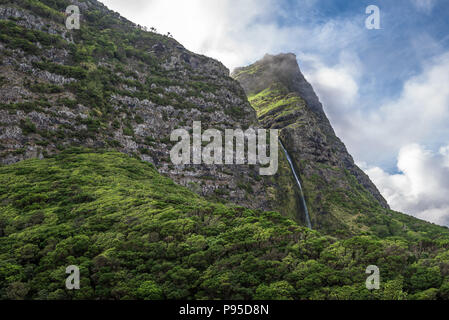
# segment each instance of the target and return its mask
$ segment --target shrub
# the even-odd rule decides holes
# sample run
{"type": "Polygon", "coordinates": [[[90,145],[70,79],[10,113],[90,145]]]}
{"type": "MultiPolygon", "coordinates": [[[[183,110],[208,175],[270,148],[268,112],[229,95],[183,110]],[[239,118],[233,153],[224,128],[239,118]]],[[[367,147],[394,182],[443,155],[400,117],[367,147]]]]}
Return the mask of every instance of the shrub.
{"type": "Polygon", "coordinates": [[[28,135],[34,133],[38,132],[37,131],[35,124],[29,119],[25,119],[27,120],[21,120],[20,123],[20,128],[21,128],[24,135],[28,135]]]}

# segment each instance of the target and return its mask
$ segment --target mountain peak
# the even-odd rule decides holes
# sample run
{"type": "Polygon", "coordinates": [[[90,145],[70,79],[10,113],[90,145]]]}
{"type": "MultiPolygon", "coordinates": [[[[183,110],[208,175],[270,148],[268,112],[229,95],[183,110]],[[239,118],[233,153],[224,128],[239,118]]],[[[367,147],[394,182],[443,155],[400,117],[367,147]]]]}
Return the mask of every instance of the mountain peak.
{"type": "Polygon", "coordinates": [[[266,55],[260,60],[246,67],[236,69],[231,76],[239,81],[245,91],[252,106],[256,110],[259,122],[266,128],[279,129],[281,140],[293,161],[302,180],[310,212],[312,223],[317,229],[350,232],[351,228],[359,227],[347,222],[351,220],[354,214],[351,208],[362,208],[366,215],[371,214],[375,215],[389,208],[388,204],[366,174],[358,168],[342,141],[337,137],[330,123],[316,94],[301,72],[295,55],[290,52],[277,55],[266,55]],[[334,197],[336,190],[345,196],[341,203],[334,203],[334,197]],[[334,207],[326,205],[333,202],[334,207]]]}
{"type": "Polygon", "coordinates": [[[323,116],[324,114],[322,105],[319,100],[312,87],[307,81],[302,73],[298,64],[297,58],[294,53],[283,53],[276,55],[265,54],[262,59],[246,67],[236,68],[231,76],[238,80],[248,95],[256,94],[269,87],[276,87],[281,88],[287,92],[295,92],[304,99],[311,110],[323,116]]]}
{"type": "Polygon", "coordinates": [[[267,54],[263,55],[265,56],[259,61],[263,61],[267,63],[275,63],[273,64],[280,63],[290,63],[298,65],[297,64],[297,59],[296,54],[292,53],[282,53],[275,55],[267,54]]]}

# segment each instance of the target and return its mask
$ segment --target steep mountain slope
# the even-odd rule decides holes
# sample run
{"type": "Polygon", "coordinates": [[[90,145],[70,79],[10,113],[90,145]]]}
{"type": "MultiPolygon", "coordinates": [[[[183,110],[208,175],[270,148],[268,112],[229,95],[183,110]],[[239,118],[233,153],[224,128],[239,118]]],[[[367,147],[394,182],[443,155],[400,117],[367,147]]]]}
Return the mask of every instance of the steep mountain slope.
{"type": "Polygon", "coordinates": [[[267,128],[276,128],[281,130],[281,139],[290,154],[303,181],[307,202],[309,206],[312,224],[317,229],[333,234],[348,235],[363,232],[372,232],[380,236],[384,236],[395,233],[394,229],[407,228],[404,224],[396,219],[398,214],[390,211],[387,203],[365,173],[357,167],[344,145],[335,134],[312,87],[305,79],[300,70],[294,54],[281,54],[276,56],[267,55],[261,60],[247,67],[235,69],[232,76],[239,81],[247,93],[249,101],[257,112],[258,120],[267,128]]]}
{"type": "Polygon", "coordinates": [[[335,136],[311,88],[298,73],[290,57],[271,57],[254,70],[242,69],[236,76],[250,94],[252,109],[242,88],[219,62],[187,51],[172,38],[143,30],[95,1],[37,0],[0,1],[0,153],[0,299],[13,299],[358,299],[449,298],[449,230],[389,210],[375,188],[354,164],[341,143],[335,136]],[[263,126],[282,128],[282,138],[303,179],[314,226],[324,232],[312,231],[299,225],[305,223],[297,187],[284,154],[279,149],[280,165],[278,174],[272,177],[260,177],[256,166],[173,166],[168,157],[171,146],[169,135],[174,128],[190,129],[194,120],[202,120],[204,128],[243,128],[263,126]],[[78,4],[82,13],[81,30],[65,30],[63,13],[68,4],[78,4]],[[366,266],[379,265],[382,278],[381,291],[370,292],[365,288],[366,266]],[[81,290],[65,291],[65,267],[76,264],[81,270],[81,290]],[[285,72],[259,74],[260,70],[278,65],[278,59],[288,62],[285,72]],[[278,77],[274,82],[266,74],[278,77]],[[351,239],[337,239],[354,235],[351,239]]]}
{"type": "Polygon", "coordinates": [[[418,225],[416,235],[426,240],[380,239],[375,237],[361,236],[339,241],[302,227],[277,213],[257,211],[210,202],[159,174],[152,165],[116,152],[95,152],[76,148],[42,160],[35,159],[0,167],[0,299],[295,299],[398,299],[449,298],[449,237],[428,224],[418,225]],[[366,266],[375,264],[380,268],[382,280],[381,290],[370,292],[365,288],[366,266]],[[66,268],[69,264],[79,266],[81,277],[80,290],[65,290],[66,268]]]}
{"type": "Polygon", "coordinates": [[[305,194],[311,210],[312,226],[331,234],[345,236],[367,232],[385,236],[397,233],[393,229],[404,228],[403,223],[393,223],[385,214],[387,205],[373,184],[354,164],[342,143],[335,136],[312,89],[302,77],[295,59],[288,55],[281,59],[272,57],[254,65],[259,71],[254,73],[242,71],[237,78],[251,95],[250,99],[258,113],[260,122],[240,85],[229,76],[229,72],[220,62],[190,52],[172,38],[144,30],[109,10],[97,1],[35,0],[6,1],[0,0],[1,37],[0,80],[0,162],[8,164],[30,158],[44,158],[68,147],[112,148],[154,164],[160,172],[197,193],[210,199],[235,203],[251,208],[276,211],[307,225],[299,192],[284,153],[279,149],[279,172],[273,177],[261,177],[257,166],[239,165],[173,165],[169,157],[171,147],[170,134],[174,129],[183,128],[191,131],[193,121],[202,121],[203,128],[232,129],[263,126],[282,129],[282,139],[304,179],[305,194]],[[63,13],[68,4],[79,5],[82,15],[81,30],[66,30],[63,13]],[[274,83],[281,89],[263,97],[264,88],[274,83]],[[285,94],[292,95],[287,108],[283,100],[285,94]],[[275,67],[278,72],[262,71],[267,66],[275,67]],[[308,125],[298,126],[302,121],[308,125]]]}
{"type": "Polygon", "coordinates": [[[173,165],[168,155],[174,143],[169,140],[173,129],[184,128],[191,131],[193,121],[201,121],[203,129],[245,129],[258,126],[256,115],[239,84],[229,76],[229,71],[220,62],[190,52],[170,37],[146,31],[109,10],[98,1],[36,0],[0,1],[0,76],[0,159],[1,163],[8,164],[30,158],[44,158],[71,146],[98,148],[110,147],[152,163],[163,173],[199,194],[216,200],[233,202],[253,208],[274,209],[301,222],[302,217],[294,181],[282,153],[279,173],[273,177],[260,177],[258,166],[173,165]],[[78,5],[81,11],[81,30],[66,30],[64,13],[69,4],[78,5]]]}

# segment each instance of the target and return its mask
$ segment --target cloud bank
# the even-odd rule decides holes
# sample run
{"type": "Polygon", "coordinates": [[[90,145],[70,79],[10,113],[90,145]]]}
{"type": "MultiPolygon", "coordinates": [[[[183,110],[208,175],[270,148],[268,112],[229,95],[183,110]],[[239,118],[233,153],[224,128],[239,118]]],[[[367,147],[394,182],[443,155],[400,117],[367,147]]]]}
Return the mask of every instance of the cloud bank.
{"type": "Polygon", "coordinates": [[[357,84],[358,74],[343,62],[331,68],[323,66],[317,68],[310,78],[324,104],[338,135],[343,139],[356,159],[368,159],[369,163],[388,163],[392,154],[397,154],[397,169],[400,173],[392,174],[378,166],[370,167],[366,165],[361,165],[394,210],[410,214],[422,219],[449,227],[449,125],[449,53],[445,53],[424,64],[422,72],[406,81],[398,97],[380,102],[377,109],[365,110],[356,105],[360,95],[357,84]]]}
{"type": "MultiPolygon", "coordinates": [[[[359,95],[359,99],[354,103],[349,103],[346,109],[340,107],[341,101],[349,101],[356,95],[353,83],[357,83],[357,79],[353,76],[348,67],[340,71],[342,87],[336,84],[334,92],[330,94],[320,88],[326,85],[326,81],[316,81],[315,85],[321,99],[326,102],[327,108],[344,111],[340,114],[329,111],[332,122],[337,132],[348,145],[355,158],[366,162],[383,164],[388,162],[402,147],[414,143],[425,144],[437,149],[448,142],[449,136],[449,94],[449,52],[433,59],[425,64],[422,73],[412,77],[405,82],[397,98],[380,100],[377,108],[366,110],[357,103],[363,104],[363,96],[359,95]]],[[[339,70],[337,65],[335,70],[339,70]]]]}
{"type": "Polygon", "coordinates": [[[379,186],[380,190],[394,210],[411,214],[419,218],[443,225],[449,225],[449,145],[443,147],[437,152],[430,151],[417,144],[411,144],[400,149],[397,166],[401,173],[391,175],[378,167],[364,169],[373,181],[379,186]]]}

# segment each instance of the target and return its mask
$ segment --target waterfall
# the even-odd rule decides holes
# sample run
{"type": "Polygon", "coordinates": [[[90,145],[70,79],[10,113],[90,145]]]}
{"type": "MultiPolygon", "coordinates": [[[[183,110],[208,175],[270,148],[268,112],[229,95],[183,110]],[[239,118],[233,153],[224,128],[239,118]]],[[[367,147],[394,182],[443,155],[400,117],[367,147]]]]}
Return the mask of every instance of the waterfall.
{"type": "Polygon", "coordinates": [[[308,228],[312,229],[312,227],[308,210],[304,195],[304,194],[300,180],[297,174],[292,161],[287,151],[282,142],[282,141],[279,140],[282,149],[288,161],[294,176],[298,187],[300,192],[300,195],[306,218],[306,221],[308,228]]]}

